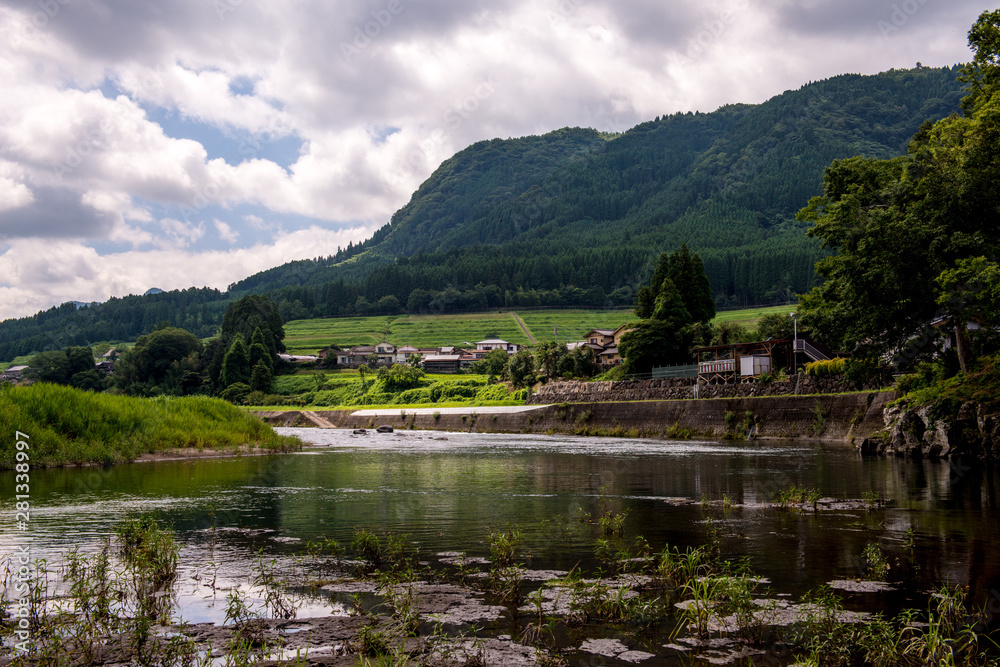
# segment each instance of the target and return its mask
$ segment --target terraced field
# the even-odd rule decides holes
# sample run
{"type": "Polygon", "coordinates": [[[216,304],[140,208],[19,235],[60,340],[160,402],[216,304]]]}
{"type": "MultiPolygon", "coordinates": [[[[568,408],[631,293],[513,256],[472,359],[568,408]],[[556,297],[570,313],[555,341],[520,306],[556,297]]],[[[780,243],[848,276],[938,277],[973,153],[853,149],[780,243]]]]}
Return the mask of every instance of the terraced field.
{"type": "MultiPolygon", "coordinates": [[[[291,354],[312,354],[332,343],[345,347],[377,343],[384,340],[399,345],[409,344],[420,347],[456,346],[465,347],[485,338],[498,337],[511,342],[524,345],[531,343],[512,312],[495,312],[451,315],[410,315],[298,320],[285,323],[285,344],[291,354]]],[[[516,316],[521,319],[536,342],[551,340],[566,342],[581,340],[586,332],[594,328],[613,329],[635,318],[631,310],[582,310],[544,310],[518,311],[516,316]]],[[[713,322],[733,321],[751,329],[762,316],[771,313],[786,313],[794,310],[794,306],[788,305],[721,312],[713,322]]]]}

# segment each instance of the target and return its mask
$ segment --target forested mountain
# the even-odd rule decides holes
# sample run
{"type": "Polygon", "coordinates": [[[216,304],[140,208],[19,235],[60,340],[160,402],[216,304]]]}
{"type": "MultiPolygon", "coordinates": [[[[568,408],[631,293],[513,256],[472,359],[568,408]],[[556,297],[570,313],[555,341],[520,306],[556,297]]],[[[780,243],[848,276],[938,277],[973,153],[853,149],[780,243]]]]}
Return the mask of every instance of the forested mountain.
{"type": "Polygon", "coordinates": [[[808,238],[794,214],[820,191],[824,169],[835,159],[859,155],[885,159],[902,154],[921,122],[957,112],[963,92],[957,67],[889,71],[875,76],[843,75],[784,93],[760,105],[729,105],[710,113],[675,114],[656,118],[617,136],[571,127],[540,136],[478,142],[443,163],[386,225],[365,242],[314,260],[292,262],[239,281],[224,294],[205,289],[114,299],[98,306],[54,308],[32,317],[0,323],[0,359],[67,344],[133,339],[164,319],[202,335],[218,325],[226,301],[251,293],[266,293],[279,302],[284,319],[407,311],[448,312],[506,306],[630,304],[637,286],[648,279],[658,255],[684,244],[702,257],[718,306],[784,301],[815,286],[813,266],[822,253],[816,240],[808,238]]]}

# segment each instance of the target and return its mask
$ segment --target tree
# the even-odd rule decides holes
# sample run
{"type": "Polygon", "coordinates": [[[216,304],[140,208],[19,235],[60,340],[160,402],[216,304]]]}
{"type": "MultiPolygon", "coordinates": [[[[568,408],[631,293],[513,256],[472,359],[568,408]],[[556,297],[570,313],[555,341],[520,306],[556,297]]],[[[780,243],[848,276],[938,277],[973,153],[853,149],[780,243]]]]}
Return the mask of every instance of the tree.
{"type": "MultiPolygon", "coordinates": [[[[266,357],[273,373],[276,355],[280,352],[285,351],[283,321],[278,305],[269,298],[261,295],[249,295],[229,304],[223,317],[219,340],[209,366],[209,378],[214,387],[223,388],[236,381],[247,383],[253,366],[250,363],[250,350],[245,341],[250,340],[250,347],[256,343],[263,345],[267,353],[266,357]],[[244,374],[238,375],[243,379],[226,381],[224,372],[225,361],[238,334],[244,341],[243,345],[247,350],[247,360],[244,374]],[[256,336],[258,328],[262,334],[256,336]]],[[[254,365],[262,356],[259,347],[254,353],[254,365]]]]}
{"type": "Polygon", "coordinates": [[[562,377],[585,378],[589,378],[596,374],[597,370],[597,365],[594,353],[591,348],[584,346],[579,346],[568,352],[559,362],[559,372],[562,377]]]}
{"type": "Polygon", "coordinates": [[[251,372],[249,385],[252,390],[266,393],[270,393],[273,379],[271,370],[262,358],[253,367],[251,372]]]}
{"type": "Polygon", "coordinates": [[[226,353],[223,362],[221,374],[221,384],[224,389],[235,383],[249,383],[251,373],[249,351],[242,335],[237,333],[230,347],[226,353]]]}
{"type": "Polygon", "coordinates": [[[693,341],[692,329],[688,326],[676,327],[672,321],[649,319],[638,323],[632,331],[624,335],[619,346],[619,353],[624,359],[624,369],[627,374],[648,373],[653,367],[686,363],[690,361],[690,348],[693,341]]]}
{"type": "Polygon", "coordinates": [[[220,334],[222,338],[228,341],[227,349],[236,334],[241,334],[245,340],[251,340],[255,330],[259,327],[264,335],[263,342],[271,354],[285,351],[283,322],[278,306],[270,298],[260,295],[249,295],[229,304],[223,319],[220,334]]]}
{"type": "Polygon", "coordinates": [[[760,340],[773,339],[773,340],[789,338],[790,339],[794,337],[796,325],[792,317],[785,313],[769,313],[760,318],[757,324],[757,336],[760,340]]]}
{"type": "Polygon", "coordinates": [[[387,392],[397,392],[417,387],[424,375],[424,371],[416,367],[394,364],[390,367],[384,367],[380,369],[377,374],[387,392]]]}
{"type": "Polygon", "coordinates": [[[65,351],[58,350],[38,353],[29,362],[30,375],[39,381],[60,384],[68,383],[70,365],[65,351]]]}
{"type": "Polygon", "coordinates": [[[966,372],[970,364],[970,357],[967,325],[970,321],[978,324],[1000,322],[1000,265],[983,257],[976,257],[957,261],[955,268],[944,271],[936,279],[940,292],[937,301],[938,305],[946,311],[951,319],[955,330],[956,350],[961,370],[966,372]]]}
{"type": "Polygon", "coordinates": [[[508,370],[509,376],[515,388],[521,388],[534,381],[535,360],[533,355],[526,350],[521,350],[509,358],[508,365],[508,370]]]}
{"type": "Polygon", "coordinates": [[[825,171],[823,196],[812,199],[798,218],[815,224],[808,232],[836,253],[821,260],[815,268],[827,281],[801,299],[802,321],[830,346],[872,359],[891,352],[899,363],[909,363],[934,349],[924,343],[931,322],[947,312],[939,307],[943,287],[938,278],[959,266],[962,261],[982,256],[985,249],[995,254],[1000,242],[1000,191],[994,186],[1000,173],[1000,81],[997,66],[1000,49],[1000,11],[984,12],[970,31],[969,40],[977,55],[963,72],[971,91],[963,103],[967,117],[951,116],[932,124],[926,122],[912,139],[906,156],[889,160],[862,158],[836,161],[825,171]]]}
{"type": "MultiPolygon", "coordinates": [[[[634,307],[636,316],[645,319],[656,317],[655,312],[666,288],[666,281],[669,280],[671,288],[677,290],[684,308],[693,322],[708,322],[715,317],[715,303],[712,293],[711,286],[702,261],[698,255],[690,253],[685,243],[672,253],[661,252],[649,286],[641,286],[637,293],[634,307]]],[[[674,299],[671,293],[669,300],[674,299]]]]}
{"type": "Polygon", "coordinates": [[[259,326],[254,329],[249,350],[249,359],[250,367],[254,368],[258,363],[263,362],[268,368],[269,372],[273,373],[274,363],[274,355],[268,350],[263,332],[259,326]]]}
{"type": "Polygon", "coordinates": [[[473,363],[471,367],[472,372],[479,374],[501,377],[505,372],[509,361],[510,355],[504,350],[500,348],[494,348],[489,352],[480,360],[473,363]]]}
{"type": "Polygon", "coordinates": [[[545,374],[550,379],[557,378],[560,361],[568,352],[567,348],[565,344],[560,344],[554,341],[545,341],[538,346],[535,353],[538,362],[538,366],[545,374]]]}
{"type": "Polygon", "coordinates": [[[116,363],[113,378],[114,383],[124,392],[135,395],[149,395],[163,393],[173,395],[191,394],[201,386],[201,367],[202,345],[198,338],[186,330],[167,326],[141,337],[131,349],[125,351],[116,363]]]}

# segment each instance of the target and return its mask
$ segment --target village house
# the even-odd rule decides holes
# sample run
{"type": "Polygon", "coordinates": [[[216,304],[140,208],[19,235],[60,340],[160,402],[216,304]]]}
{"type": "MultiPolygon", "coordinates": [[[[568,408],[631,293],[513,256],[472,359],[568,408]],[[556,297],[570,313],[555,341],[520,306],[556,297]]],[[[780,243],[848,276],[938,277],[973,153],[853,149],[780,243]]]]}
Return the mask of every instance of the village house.
{"type": "Polygon", "coordinates": [[[5,370],[0,377],[0,379],[12,381],[17,381],[23,378],[24,372],[28,369],[28,365],[18,365],[16,366],[12,366],[5,370]]]}
{"type": "Polygon", "coordinates": [[[599,366],[603,368],[608,368],[621,364],[623,360],[618,349],[622,337],[634,329],[629,324],[624,324],[616,329],[591,329],[585,336],[585,340],[567,344],[567,349],[571,350],[581,347],[586,347],[592,350],[599,366]]]}
{"type": "Polygon", "coordinates": [[[424,357],[422,365],[426,373],[442,373],[446,374],[457,373],[460,367],[462,354],[435,354],[424,357]]]}
{"type": "Polygon", "coordinates": [[[517,353],[521,349],[519,345],[511,343],[501,339],[486,339],[476,343],[476,350],[474,353],[476,359],[481,359],[487,356],[488,353],[494,349],[502,349],[510,355],[517,353]]]}
{"type": "Polygon", "coordinates": [[[614,330],[600,329],[593,329],[586,334],[584,338],[587,343],[599,346],[603,349],[615,345],[614,330]]]}

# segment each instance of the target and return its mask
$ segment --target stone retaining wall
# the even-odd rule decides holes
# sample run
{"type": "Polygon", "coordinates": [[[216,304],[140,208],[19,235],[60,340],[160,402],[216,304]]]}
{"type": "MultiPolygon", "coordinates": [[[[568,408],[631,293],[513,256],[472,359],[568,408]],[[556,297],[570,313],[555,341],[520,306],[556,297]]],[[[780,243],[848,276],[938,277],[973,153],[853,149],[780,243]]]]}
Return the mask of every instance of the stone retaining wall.
{"type": "MultiPolygon", "coordinates": [[[[570,381],[552,382],[542,386],[528,400],[529,404],[573,403],[611,401],[609,402],[694,399],[695,378],[676,378],[669,379],[631,380],[611,382],[594,382],[570,381]]],[[[817,378],[798,373],[784,381],[775,381],[766,383],[754,382],[735,384],[701,384],[699,388],[699,398],[726,398],[767,396],[830,394],[844,393],[860,390],[855,385],[839,377],[817,378]]],[[[861,387],[861,391],[877,391],[876,387],[861,387]]]]}
{"type": "Polygon", "coordinates": [[[520,433],[570,433],[584,435],[723,438],[728,436],[743,439],[747,422],[757,422],[757,438],[802,438],[847,444],[866,437],[884,427],[882,412],[886,404],[897,396],[894,392],[872,392],[827,396],[750,397],[667,401],[578,403],[546,406],[527,412],[479,415],[476,408],[469,408],[466,414],[415,415],[411,413],[379,417],[356,416],[352,411],[318,411],[308,416],[301,411],[259,412],[260,416],[273,425],[290,426],[316,426],[315,415],[338,428],[350,429],[389,426],[399,429],[520,433]]]}

